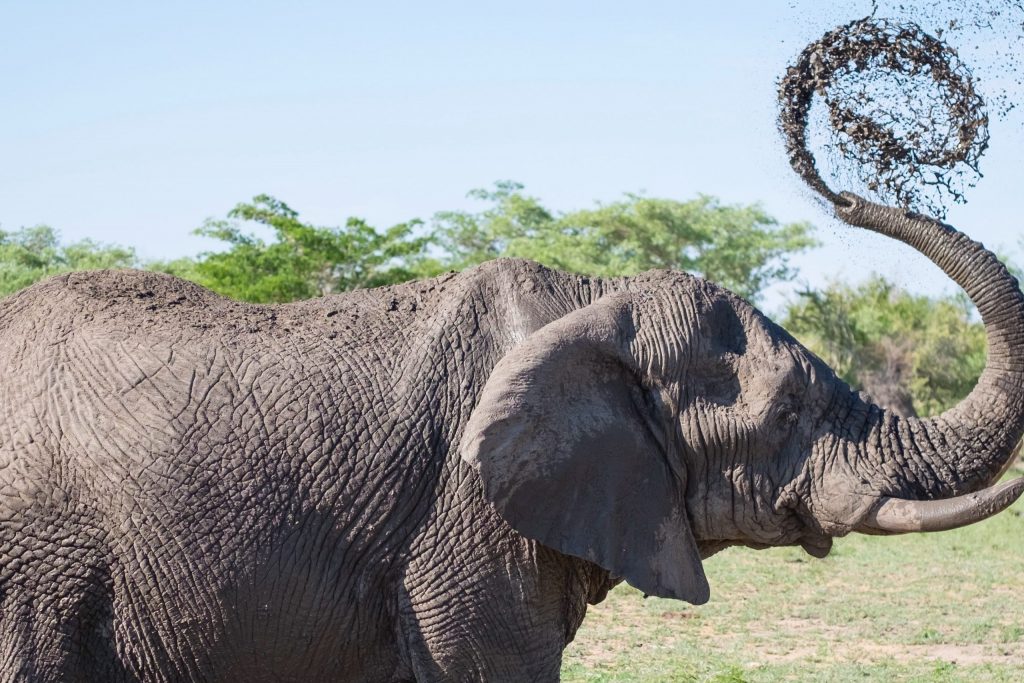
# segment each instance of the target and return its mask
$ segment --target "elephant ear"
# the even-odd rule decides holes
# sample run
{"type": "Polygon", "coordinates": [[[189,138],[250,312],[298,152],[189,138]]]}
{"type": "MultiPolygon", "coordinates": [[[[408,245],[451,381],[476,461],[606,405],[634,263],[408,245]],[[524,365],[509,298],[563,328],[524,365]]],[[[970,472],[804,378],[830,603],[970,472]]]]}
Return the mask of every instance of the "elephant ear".
{"type": "Polygon", "coordinates": [[[666,420],[642,385],[641,373],[627,346],[635,331],[626,301],[620,297],[603,299],[547,325],[522,342],[497,364],[466,427],[461,446],[461,456],[479,472],[485,496],[518,533],[563,553],[589,560],[648,594],[702,604],[709,598],[709,588],[686,512],[682,469],[669,465],[664,428],[666,420]]]}

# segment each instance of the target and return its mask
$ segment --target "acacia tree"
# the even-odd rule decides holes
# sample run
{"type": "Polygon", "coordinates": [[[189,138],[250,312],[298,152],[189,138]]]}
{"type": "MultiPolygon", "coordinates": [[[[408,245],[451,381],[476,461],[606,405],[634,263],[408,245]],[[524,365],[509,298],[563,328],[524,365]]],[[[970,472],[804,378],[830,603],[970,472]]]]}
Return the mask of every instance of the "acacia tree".
{"type": "Polygon", "coordinates": [[[724,206],[706,195],[687,202],[627,195],[623,201],[589,210],[556,214],[522,192],[522,185],[504,181],[491,190],[475,190],[469,195],[490,205],[480,212],[443,212],[436,214],[431,232],[424,231],[419,220],[408,221],[381,233],[359,219],[350,218],[343,227],[323,227],[306,223],[285,203],[264,194],[235,207],[224,220],[209,220],[195,232],[228,243],[226,251],[202,253],[197,259],[160,264],[157,268],[186,277],[234,298],[258,302],[281,302],[433,275],[445,269],[460,270],[492,258],[510,256],[536,259],[553,267],[600,276],[629,274],[653,268],[677,268],[699,273],[753,299],[772,281],[792,276],[787,257],[814,244],[807,223],[781,226],[758,206],[724,206]],[[271,228],[274,239],[266,241],[244,228],[247,223],[271,228]]]}
{"type": "Polygon", "coordinates": [[[0,231],[0,297],[9,294],[46,277],[64,272],[80,270],[135,267],[138,263],[135,252],[130,248],[102,244],[91,240],[84,240],[68,244],[61,244],[58,232],[49,226],[40,225],[11,232],[0,231]]]}
{"type": "Polygon", "coordinates": [[[250,202],[238,204],[224,220],[209,220],[194,233],[228,243],[226,251],[202,253],[195,261],[181,260],[162,265],[162,269],[194,280],[218,292],[237,299],[255,302],[282,302],[314,297],[356,288],[377,286],[405,281],[436,270],[437,266],[424,255],[430,237],[415,235],[421,221],[412,220],[379,232],[361,219],[350,218],[341,226],[318,226],[299,220],[299,214],[283,202],[267,195],[259,195],[250,202]],[[261,225],[272,230],[274,241],[266,241],[243,229],[246,223],[261,225]]]}
{"type": "Polygon", "coordinates": [[[443,212],[435,215],[434,224],[438,241],[450,267],[458,269],[503,255],[533,259],[555,268],[597,276],[627,275],[654,268],[672,268],[700,274],[750,299],[756,299],[768,284],[794,276],[787,257],[814,246],[809,223],[780,224],[758,205],[723,205],[715,198],[703,195],[688,201],[652,198],[628,193],[622,200],[590,209],[559,213],[546,209],[536,198],[524,194],[522,185],[508,181],[496,183],[493,190],[476,189],[468,196],[490,204],[479,212],[443,212]]]}

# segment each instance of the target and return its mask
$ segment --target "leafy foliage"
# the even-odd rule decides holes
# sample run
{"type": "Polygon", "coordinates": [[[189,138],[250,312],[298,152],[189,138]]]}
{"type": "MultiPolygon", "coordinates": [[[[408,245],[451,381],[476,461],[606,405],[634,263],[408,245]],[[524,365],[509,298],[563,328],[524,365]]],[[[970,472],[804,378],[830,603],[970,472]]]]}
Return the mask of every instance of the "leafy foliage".
{"type": "Polygon", "coordinates": [[[786,312],[783,325],[825,360],[850,384],[864,389],[876,400],[906,414],[934,414],[953,405],[971,390],[984,367],[986,351],[985,333],[982,324],[972,317],[973,308],[964,294],[938,298],[910,294],[896,287],[876,274],[861,285],[833,283],[821,291],[803,291],[786,312]]]}
{"type": "MultiPolygon", "coordinates": [[[[476,190],[469,195],[491,205],[480,212],[441,212],[435,216],[432,232],[416,219],[379,232],[362,219],[350,218],[341,226],[318,226],[301,220],[298,213],[282,201],[264,194],[238,205],[223,219],[207,220],[195,233],[225,243],[226,249],[172,261],[147,263],[146,267],[196,281],[227,296],[254,302],[285,302],[362,287],[372,287],[436,274],[446,269],[462,269],[499,256],[531,258],[557,268],[600,276],[630,274],[653,268],[674,268],[702,274],[754,300],[769,283],[794,275],[786,258],[815,244],[805,223],[781,226],[758,206],[726,206],[706,195],[687,202],[627,195],[624,200],[593,209],[556,214],[522,192],[522,185],[500,181],[493,190],[476,190]]],[[[61,248],[49,228],[32,228],[7,241],[20,246],[17,273],[7,276],[10,292],[52,272],[106,265],[137,265],[133,251],[85,242],[61,248]],[[23,265],[35,259],[46,264],[33,270],[23,265]]]]}
{"type": "Polygon", "coordinates": [[[109,268],[126,268],[138,265],[134,250],[125,247],[105,245],[87,239],[62,246],[57,232],[49,226],[40,225],[11,232],[0,231],[0,296],[4,296],[52,275],[70,271],[109,268]]]}
{"type": "Polygon", "coordinates": [[[183,275],[227,296],[254,302],[283,302],[314,297],[356,288],[377,286],[409,280],[438,268],[423,255],[430,238],[414,236],[420,221],[409,221],[379,232],[362,220],[350,217],[342,227],[317,226],[301,221],[298,214],[285,203],[266,195],[259,195],[249,203],[241,203],[230,211],[226,220],[209,220],[195,233],[225,242],[229,247],[225,252],[202,253],[195,262],[177,261],[162,265],[163,270],[183,275]],[[268,242],[243,229],[242,224],[247,222],[263,226],[273,232],[275,240],[268,242]]]}
{"type": "Polygon", "coordinates": [[[496,183],[494,190],[475,189],[469,196],[491,204],[480,212],[441,212],[434,217],[437,236],[443,251],[449,255],[449,264],[457,270],[501,255],[533,259],[555,268],[598,276],[629,275],[653,268],[671,268],[697,273],[753,300],[772,282],[794,276],[787,257],[814,246],[809,223],[780,224],[758,205],[741,206],[721,205],[717,199],[703,195],[688,202],[627,194],[623,200],[591,209],[557,214],[522,192],[523,186],[509,181],[496,183]]]}

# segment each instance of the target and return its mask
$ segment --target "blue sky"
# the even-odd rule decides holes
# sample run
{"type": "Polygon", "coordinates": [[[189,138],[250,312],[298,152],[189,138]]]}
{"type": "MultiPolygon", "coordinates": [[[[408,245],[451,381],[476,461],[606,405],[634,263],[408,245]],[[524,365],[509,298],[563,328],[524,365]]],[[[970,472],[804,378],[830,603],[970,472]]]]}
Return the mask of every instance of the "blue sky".
{"type": "MultiPolygon", "coordinates": [[[[134,246],[145,259],[193,254],[214,245],[188,234],[194,227],[258,193],[272,193],[315,222],[335,224],[354,214],[382,226],[447,209],[472,207],[465,192],[500,179],[515,179],[555,209],[580,208],[636,191],[683,199],[703,191],[729,202],[762,202],[778,219],[814,221],[825,246],[798,259],[802,281],[818,286],[831,276],[852,279],[878,269],[915,292],[949,291],[942,274],[906,248],[837,225],[790,172],[775,127],[775,83],[797,51],[826,30],[870,12],[871,2],[816,3],[809,0],[746,2],[528,2],[347,2],[5,3],[0,9],[0,224],[5,230],[46,222],[70,240],[86,237],[134,246]]],[[[982,163],[986,178],[948,218],[976,238],[1014,253],[1022,228],[1017,200],[1024,182],[1024,125],[1019,115],[992,126],[992,147],[982,163]]],[[[765,302],[772,309],[787,295],[781,286],[765,302]]]]}

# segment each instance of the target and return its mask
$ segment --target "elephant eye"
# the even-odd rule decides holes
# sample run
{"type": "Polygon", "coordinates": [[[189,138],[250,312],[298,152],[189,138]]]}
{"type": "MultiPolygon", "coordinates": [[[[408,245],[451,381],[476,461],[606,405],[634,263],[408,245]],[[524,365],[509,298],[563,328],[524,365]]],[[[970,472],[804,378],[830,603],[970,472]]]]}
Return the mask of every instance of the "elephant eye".
{"type": "Polygon", "coordinates": [[[799,420],[799,413],[796,407],[795,397],[788,397],[779,407],[776,420],[781,424],[788,426],[795,425],[799,420]]]}

